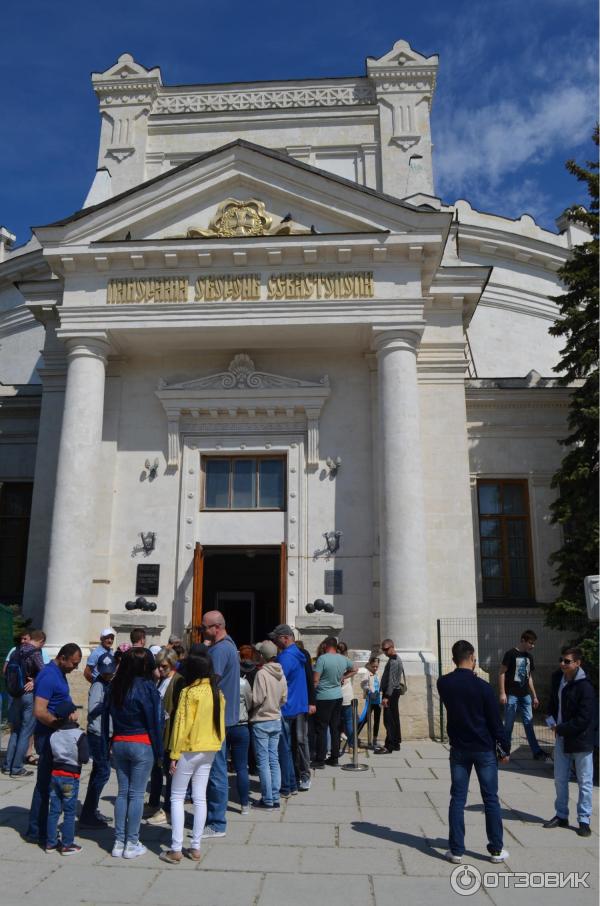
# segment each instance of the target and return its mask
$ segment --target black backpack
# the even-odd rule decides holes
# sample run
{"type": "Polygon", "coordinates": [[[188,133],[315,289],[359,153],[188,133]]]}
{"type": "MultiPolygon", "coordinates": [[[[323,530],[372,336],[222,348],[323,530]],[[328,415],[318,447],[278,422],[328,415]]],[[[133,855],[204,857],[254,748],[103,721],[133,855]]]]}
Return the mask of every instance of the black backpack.
{"type": "Polygon", "coordinates": [[[9,695],[14,698],[21,697],[24,693],[24,688],[26,680],[25,666],[22,659],[20,647],[18,648],[10,655],[5,674],[5,678],[6,688],[9,695]]]}

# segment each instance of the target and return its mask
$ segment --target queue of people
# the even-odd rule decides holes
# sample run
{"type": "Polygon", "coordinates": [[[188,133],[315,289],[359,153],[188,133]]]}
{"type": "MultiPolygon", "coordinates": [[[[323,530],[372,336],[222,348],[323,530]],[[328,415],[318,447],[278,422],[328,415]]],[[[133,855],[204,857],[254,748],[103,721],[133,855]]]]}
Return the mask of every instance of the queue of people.
{"type": "MultiPolygon", "coordinates": [[[[25,839],[66,856],[82,851],[75,839],[75,821],[82,765],[93,762],[79,821],[81,829],[105,829],[112,820],[98,810],[103,790],[114,768],[117,780],[112,857],[134,859],[148,851],[139,837],[142,824],[171,826],[171,847],[159,857],[174,866],[184,858],[200,861],[202,840],[227,836],[228,770],[234,771],[241,815],[256,809],[276,812],[282,800],[310,790],[312,771],[339,765],[341,734],[351,744],[354,729],[348,719],[355,668],[344,643],[331,636],[322,642],[314,663],[288,624],[279,624],[262,644],[235,646],[220,611],[205,612],[201,629],[203,640],[186,650],[174,635],[165,647],[147,648],[144,630],[133,629],[129,642],[113,648],[117,633],[107,626],[83,671],[89,684],[87,733],[80,727],[66,677],[81,664],[82,651],[75,643],[66,644],[45,666],[41,654],[44,632],[30,632],[10,655],[5,672],[12,693],[11,734],[2,770],[14,777],[23,777],[23,762],[32,730],[38,764],[25,839]],[[191,792],[194,820],[190,847],[183,847],[184,803],[191,792]],[[257,773],[261,797],[251,800],[249,773],[257,773]],[[57,833],[62,812],[62,834],[57,833]]],[[[475,648],[464,639],[453,646],[454,671],[438,680],[438,690],[448,716],[451,781],[448,860],[460,863],[465,850],[464,811],[472,767],[477,773],[485,809],[489,851],[492,862],[505,861],[498,790],[498,763],[508,762],[514,717],[520,713],[525,723],[538,703],[532,678],[535,634],[528,630],[502,661],[500,701],[506,708],[504,724],[491,686],[475,675],[475,648]]],[[[577,647],[564,648],[553,684],[547,722],[556,736],[554,768],[556,790],[555,815],[543,824],[546,829],[568,826],[568,781],[573,768],[580,788],[577,809],[580,836],[590,835],[596,700],[594,689],[582,666],[582,653],[577,647]]],[[[398,702],[407,689],[405,672],[392,638],[380,643],[387,662],[381,678],[379,657],[370,658],[361,684],[365,701],[357,732],[372,716],[375,755],[398,751],[402,742],[398,702]],[[383,746],[377,744],[381,714],[386,733],[383,746]]],[[[536,758],[539,746],[531,726],[526,734],[536,758]]]]}

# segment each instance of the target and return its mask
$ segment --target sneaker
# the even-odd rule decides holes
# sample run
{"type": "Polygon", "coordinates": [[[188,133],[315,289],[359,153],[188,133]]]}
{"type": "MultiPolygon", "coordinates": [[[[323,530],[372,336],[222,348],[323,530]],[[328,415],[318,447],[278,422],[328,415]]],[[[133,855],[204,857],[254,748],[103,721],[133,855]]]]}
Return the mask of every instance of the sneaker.
{"type": "Polygon", "coordinates": [[[299,786],[299,788],[298,786],[299,791],[307,791],[311,788],[311,783],[310,779],[306,779],[308,780],[300,781],[299,786]]]}
{"type": "Polygon", "coordinates": [[[61,849],[61,843],[57,843],[53,845],[49,844],[46,844],[45,848],[45,852],[48,853],[60,853],[61,849]]]}
{"type": "Polygon", "coordinates": [[[210,839],[225,837],[226,835],[226,831],[220,831],[213,828],[207,825],[204,829],[202,836],[205,839],[209,838],[210,839]]]}
{"type": "Polygon", "coordinates": [[[338,766],[338,759],[335,759],[331,757],[328,757],[325,762],[325,764],[329,766],[336,767],[338,766]]]}
{"type": "Polygon", "coordinates": [[[63,856],[67,856],[79,854],[84,848],[80,845],[74,843],[68,846],[62,845],[60,848],[60,854],[63,856]]]}
{"type": "Polygon", "coordinates": [[[147,853],[147,849],[144,845],[139,842],[134,844],[129,842],[125,846],[123,853],[123,858],[128,859],[134,859],[138,857],[142,856],[147,853]]]}
{"type": "Polygon", "coordinates": [[[272,807],[274,809],[280,809],[280,801],[274,801],[272,807]]]}
{"type": "Polygon", "coordinates": [[[112,822],[112,818],[103,814],[98,810],[95,811],[95,816],[98,820],[107,825],[108,825],[112,822]]]}
{"type": "Polygon", "coordinates": [[[268,804],[262,799],[256,800],[251,803],[253,808],[262,809],[266,809],[271,810],[274,808],[274,804],[268,804]]]}
{"type": "Polygon", "coordinates": [[[558,827],[565,828],[569,828],[569,823],[567,818],[562,818],[556,815],[550,819],[543,823],[542,827],[546,829],[552,829],[558,827]]]}
{"type": "Polygon", "coordinates": [[[125,844],[117,840],[114,845],[111,853],[112,857],[117,858],[121,858],[124,853],[125,844]]]}
{"type": "Polygon", "coordinates": [[[541,750],[538,753],[537,751],[533,757],[535,761],[546,762],[550,760],[550,756],[545,752],[541,750]]]}
{"type": "Polygon", "coordinates": [[[163,809],[159,809],[147,819],[147,824],[151,826],[163,826],[168,824],[169,820],[166,813],[163,809]]]}
{"type": "Polygon", "coordinates": [[[591,835],[591,831],[589,823],[579,822],[579,826],[576,831],[578,835],[583,837],[587,837],[591,835]]]}
{"type": "Polygon", "coordinates": [[[251,805],[247,804],[241,806],[241,815],[249,815],[250,813],[250,806],[251,805]]]}
{"type": "Polygon", "coordinates": [[[291,790],[291,796],[297,796],[298,794],[298,789],[295,789],[291,790]]]}
{"type": "Polygon", "coordinates": [[[463,855],[453,854],[451,850],[446,851],[444,856],[446,860],[453,863],[458,864],[462,862],[463,855]]]}
{"type": "Polygon", "coordinates": [[[508,859],[510,854],[505,848],[500,851],[495,851],[491,852],[490,857],[490,861],[493,863],[500,863],[504,862],[508,859]]]}
{"type": "Polygon", "coordinates": [[[11,772],[9,776],[12,778],[21,778],[33,776],[34,771],[28,770],[24,768],[19,769],[21,770],[15,772],[11,772]]]}

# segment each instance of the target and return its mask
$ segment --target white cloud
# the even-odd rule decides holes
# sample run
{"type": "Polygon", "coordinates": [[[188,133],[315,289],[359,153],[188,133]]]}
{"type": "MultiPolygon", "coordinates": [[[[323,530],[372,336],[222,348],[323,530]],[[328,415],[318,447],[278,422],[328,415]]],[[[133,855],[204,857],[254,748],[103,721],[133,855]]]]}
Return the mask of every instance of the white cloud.
{"type": "Polygon", "coordinates": [[[487,186],[495,193],[502,181],[526,165],[542,161],[554,154],[565,150],[570,154],[574,148],[591,135],[595,119],[595,101],[589,89],[572,85],[519,101],[501,101],[475,109],[454,110],[454,116],[442,118],[434,134],[437,151],[435,163],[436,191],[449,198],[456,198],[487,186]]]}

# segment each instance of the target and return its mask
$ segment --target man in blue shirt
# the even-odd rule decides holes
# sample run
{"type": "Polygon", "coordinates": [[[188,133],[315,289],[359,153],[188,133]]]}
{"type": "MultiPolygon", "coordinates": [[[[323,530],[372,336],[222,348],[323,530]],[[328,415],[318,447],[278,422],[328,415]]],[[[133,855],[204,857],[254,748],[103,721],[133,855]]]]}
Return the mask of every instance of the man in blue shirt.
{"type": "Polygon", "coordinates": [[[310,787],[310,756],[308,742],[308,714],[316,711],[315,706],[309,704],[309,694],[306,667],[306,655],[296,646],[293,629],[288,624],[279,624],[269,636],[280,651],[276,659],[281,666],[286,679],[288,690],[286,703],[281,707],[282,727],[279,743],[279,756],[282,777],[280,794],[283,799],[295,794],[298,790],[307,791],[310,787]],[[299,781],[296,776],[297,770],[299,781]]]}
{"type": "MultiPolygon", "coordinates": [[[[74,643],[68,643],[60,649],[55,659],[42,669],[35,679],[34,688],[34,713],[36,720],[34,735],[35,748],[39,757],[36,783],[33,794],[29,817],[29,822],[25,837],[29,842],[38,843],[45,847],[48,813],[50,781],[52,768],[52,754],[50,746],[50,735],[60,722],[56,716],[56,708],[71,700],[69,686],[66,676],[78,667],[82,657],[81,649],[74,643]]],[[[73,711],[76,706],[71,702],[73,711]]]]}
{"type": "Polygon", "coordinates": [[[84,677],[91,685],[99,676],[98,662],[107,652],[111,653],[116,634],[112,627],[107,627],[100,632],[100,643],[89,655],[86,666],[84,670],[84,677]]]}
{"type": "MultiPolygon", "coordinates": [[[[219,687],[225,698],[225,725],[227,729],[237,724],[239,719],[240,683],[240,670],[239,655],[235,644],[226,631],[225,619],[220,611],[209,611],[203,615],[203,623],[200,628],[209,644],[208,654],[211,659],[214,671],[218,678],[219,687]]],[[[207,789],[207,818],[203,837],[225,837],[227,828],[226,813],[228,798],[228,783],[226,753],[226,738],[222,746],[216,754],[211,767],[207,789]]]]}
{"type": "Polygon", "coordinates": [[[457,669],[439,678],[437,684],[439,694],[447,712],[447,727],[450,744],[451,795],[449,811],[449,849],[445,855],[450,862],[461,863],[465,849],[464,813],[471,771],[475,767],[484,806],[488,847],[492,863],[504,862],[510,854],[503,848],[503,828],[498,793],[498,774],[497,757],[505,764],[509,759],[509,745],[506,732],[501,720],[498,704],[491,686],[474,674],[476,662],[473,645],[461,639],[452,646],[452,657],[457,669]]]}

